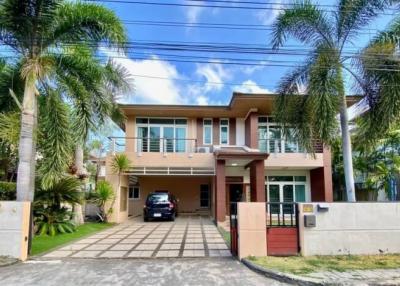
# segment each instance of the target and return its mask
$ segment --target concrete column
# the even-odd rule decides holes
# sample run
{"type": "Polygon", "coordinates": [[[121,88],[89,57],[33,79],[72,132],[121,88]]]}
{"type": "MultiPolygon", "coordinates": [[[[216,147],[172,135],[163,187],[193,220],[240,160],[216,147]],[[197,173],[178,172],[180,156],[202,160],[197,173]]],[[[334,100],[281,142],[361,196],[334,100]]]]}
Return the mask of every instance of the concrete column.
{"type": "Polygon", "coordinates": [[[317,202],[333,202],[333,188],[332,177],[331,156],[331,152],[329,148],[325,147],[324,146],[323,159],[324,166],[314,169],[310,171],[311,193],[312,201],[317,202]]]}
{"type": "Polygon", "coordinates": [[[250,148],[257,149],[258,147],[258,114],[255,112],[250,112],[245,120],[245,144],[250,148]]]}
{"type": "Polygon", "coordinates": [[[216,166],[215,187],[215,195],[216,221],[219,222],[224,222],[226,217],[226,189],[225,168],[225,161],[223,160],[216,160],[216,166]]]}
{"type": "Polygon", "coordinates": [[[265,186],[264,165],[264,161],[262,160],[254,160],[250,165],[250,191],[251,201],[254,202],[265,202],[265,186]]]}

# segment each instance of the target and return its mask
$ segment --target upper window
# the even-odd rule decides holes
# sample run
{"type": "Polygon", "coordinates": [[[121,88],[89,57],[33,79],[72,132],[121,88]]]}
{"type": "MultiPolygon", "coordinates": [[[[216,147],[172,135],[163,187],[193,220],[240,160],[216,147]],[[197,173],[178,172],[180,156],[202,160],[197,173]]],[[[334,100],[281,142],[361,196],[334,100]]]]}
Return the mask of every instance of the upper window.
{"type": "Polygon", "coordinates": [[[203,144],[206,145],[211,145],[212,143],[213,137],[212,139],[213,124],[212,119],[204,119],[203,122],[203,144]]]}
{"type": "Polygon", "coordinates": [[[138,186],[130,186],[129,189],[129,199],[140,199],[140,190],[138,186]]]}
{"type": "Polygon", "coordinates": [[[221,119],[220,122],[220,143],[221,145],[225,145],[229,144],[229,120],[227,119],[221,119]]]}

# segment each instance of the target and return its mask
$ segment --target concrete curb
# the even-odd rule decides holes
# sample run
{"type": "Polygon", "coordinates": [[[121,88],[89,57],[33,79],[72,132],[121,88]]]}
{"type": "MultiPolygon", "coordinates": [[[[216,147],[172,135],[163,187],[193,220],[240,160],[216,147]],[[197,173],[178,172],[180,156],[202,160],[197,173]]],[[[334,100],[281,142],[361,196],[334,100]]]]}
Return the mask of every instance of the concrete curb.
{"type": "Polygon", "coordinates": [[[316,286],[327,285],[320,282],[316,281],[312,279],[308,279],[298,276],[281,272],[276,271],[269,269],[267,269],[255,264],[248,259],[244,258],[240,261],[250,269],[269,278],[275,279],[276,280],[294,285],[309,286],[316,286]]]}
{"type": "Polygon", "coordinates": [[[20,262],[20,260],[15,258],[7,257],[2,256],[1,258],[0,256],[0,267],[4,267],[9,266],[16,264],[20,262]]]}

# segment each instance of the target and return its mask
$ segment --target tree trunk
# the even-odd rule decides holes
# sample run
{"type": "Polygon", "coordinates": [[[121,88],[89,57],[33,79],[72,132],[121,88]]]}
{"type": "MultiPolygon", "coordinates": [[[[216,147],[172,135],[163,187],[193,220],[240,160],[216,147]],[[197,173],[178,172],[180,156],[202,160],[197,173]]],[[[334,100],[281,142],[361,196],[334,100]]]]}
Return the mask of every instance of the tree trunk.
{"type": "Polygon", "coordinates": [[[341,94],[340,111],[340,119],[342,142],[342,147],[344,168],[345,182],[346,185],[347,201],[352,202],[356,201],[355,193],[355,189],[352,156],[352,152],[351,139],[349,129],[347,108],[346,99],[345,93],[341,94]]]}
{"type": "Polygon", "coordinates": [[[21,118],[21,125],[19,145],[19,158],[17,178],[17,201],[28,201],[32,202],[34,198],[35,172],[36,138],[37,116],[37,103],[35,83],[33,80],[26,80],[25,85],[23,103],[21,118]]]}
{"type": "MultiPolygon", "coordinates": [[[[79,179],[80,177],[82,185],[82,191],[84,188],[84,179],[86,174],[86,170],[84,169],[83,162],[83,149],[82,144],[78,143],[75,150],[75,165],[77,169],[77,174],[79,179]]],[[[73,214],[74,221],[76,225],[80,225],[84,223],[83,213],[83,209],[81,204],[76,204],[74,207],[74,216],[73,214]]]]}

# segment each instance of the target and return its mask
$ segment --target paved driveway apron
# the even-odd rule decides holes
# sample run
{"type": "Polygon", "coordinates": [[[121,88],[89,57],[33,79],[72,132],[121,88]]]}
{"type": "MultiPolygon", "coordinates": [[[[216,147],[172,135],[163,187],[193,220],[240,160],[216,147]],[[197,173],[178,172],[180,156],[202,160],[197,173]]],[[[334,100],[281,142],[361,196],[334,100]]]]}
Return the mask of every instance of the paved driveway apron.
{"type": "Polygon", "coordinates": [[[187,217],[178,217],[175,222],[158,221],[156,222],[143,222],[138,219],[132,220],[73,243],[51,252],[44,255],[44,258],[147,258],[153,257],[155,258],[162,257],[174,258],[183,257],[228,257],[231,255],[228,248],[216,227],[209,218],[197,216],[187,217]]]}

